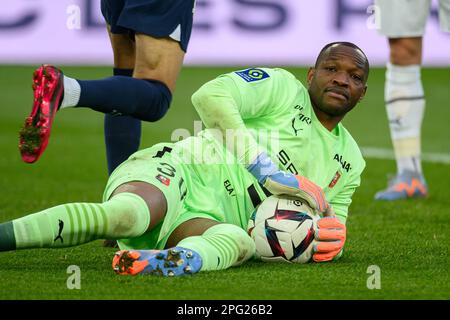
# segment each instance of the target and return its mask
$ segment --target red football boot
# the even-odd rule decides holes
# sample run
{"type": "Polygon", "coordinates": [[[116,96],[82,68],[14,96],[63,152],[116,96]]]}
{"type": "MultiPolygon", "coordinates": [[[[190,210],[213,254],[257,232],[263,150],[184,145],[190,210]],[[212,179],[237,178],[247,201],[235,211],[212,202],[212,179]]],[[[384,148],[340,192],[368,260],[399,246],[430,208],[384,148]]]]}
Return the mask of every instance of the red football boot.
{"type": "Polygon", "coordinates": [[[63,86],[63,73],[58,69],[53,66],[47,65],[43,65],[34,71],[33,78],[33,86],[34,100],[32,112],[26,120],[24,125],[20,132],[19,149],[24,162],[31,163],[37,161],[47,146],[53,120],[63,98],[64,87],[63,86]]]}

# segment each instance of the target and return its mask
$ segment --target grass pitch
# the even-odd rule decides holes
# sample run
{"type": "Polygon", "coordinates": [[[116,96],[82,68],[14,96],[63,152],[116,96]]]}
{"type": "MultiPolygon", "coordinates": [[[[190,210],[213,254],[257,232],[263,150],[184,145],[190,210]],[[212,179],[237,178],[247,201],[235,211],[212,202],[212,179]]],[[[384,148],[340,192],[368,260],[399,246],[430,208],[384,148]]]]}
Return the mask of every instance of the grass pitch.
{"type": "MultiPolygon", "coordinates": [[[[45,249],[0,253],[0,299],[154,299],[177,300],[200,299],[288,299],[450,299],[449,258],[449,224],[450,202],[448,182],[450,178],[450,164],[423,162],[431,196],[426,200],[389,203],[372,201],[374,193],[386,186],[386,174],[395,172],[395,161],[367,158],[367,167],[349,212],[347,245],[343,257],[336,263],[296,265],[250,262],[240,267],[218,272],[203,272],[192,277],[160,278],[147,276],[125,277],[115,275],[110,267],[114,249],[101,247],[101,241],[65,249],[45,249]],[[81,269],[81,289],[68,289],[67,283],[71,275],[67,270],[73,264],[81,269]],[[367,286],[372,265],[379,266],[381,273],[381,288],[370,290],[367,286]]],[[[107,179],[105,152],[103,137],[103,115],[87,109],[63,110],[57,114],[48,148],[40,160],[32,166],[21,161],[18,149],[18,132],[31,108],[31,83],[32,67],[0,66],[0,187],[0,223],[9,220],[66,202],[99,202],[107,179]]],[[[190,102],[190,96],[202,83],[234,68],[193,68],[185,67],[179,80],[171,109],[163,121],[143,124],[142,148],[161,141],[170,141],[173,129],[184,128],[194,133],[193,120],[199,120],[190,102]]],[[[427,100],[427,107],[422,131],[424,152],[450,154],[448,121],[450,117],[449,69],[424,69],[423,79],[427,100]]],[[[362,147],[392,148],[383,101],[384,69],[373,69],[370,76],[367,98],[343,121],[362,147]]],[[[110,76],[110,68],[62,67],[66,74],[83,79],[92,79],[110,76]]],[[[287,68],[304,81],[307,69],[287,68]]]]}

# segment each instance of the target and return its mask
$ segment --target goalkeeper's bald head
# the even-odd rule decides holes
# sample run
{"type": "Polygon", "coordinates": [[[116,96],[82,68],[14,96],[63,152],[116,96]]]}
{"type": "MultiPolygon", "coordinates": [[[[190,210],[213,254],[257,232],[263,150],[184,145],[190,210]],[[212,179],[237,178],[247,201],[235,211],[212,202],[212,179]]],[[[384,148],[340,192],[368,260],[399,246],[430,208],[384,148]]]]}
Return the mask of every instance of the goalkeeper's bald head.
{"type": "Polygon", "coordinates": [[[323,58],[327,57],[332,50],[342,46],[348,47],[354,49],[355,55],[360,56],[358,57],[362,64],[365,75],[366,82],[369,74],[370,67],[368,59],[366,55],[360,47],[359,47],[355,44],[351,42],[340,41],[338,42],[332,42],[325,45],[320,51],[315,63],[315,68],[317,68],[323,58]]]}

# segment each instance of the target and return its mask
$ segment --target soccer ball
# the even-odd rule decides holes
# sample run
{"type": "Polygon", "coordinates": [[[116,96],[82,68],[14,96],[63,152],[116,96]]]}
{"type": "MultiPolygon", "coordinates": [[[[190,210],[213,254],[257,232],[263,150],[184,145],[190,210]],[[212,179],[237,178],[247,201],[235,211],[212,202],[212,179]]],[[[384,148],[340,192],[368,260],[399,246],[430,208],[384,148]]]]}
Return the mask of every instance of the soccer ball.
{"type": "Polygon", "coordinates": [[[247,229],[248,233],[255,242],[256,248],[256,257],[263,261],[270,262],[282,261],[296,263],[307,263],[311,258],[313,253],[314,235],[317,228],[317,221],[319,217],[307,203],[299,199],[281,198],[272,195],[266,199],[256,208],[249,221],[247,229]]]}

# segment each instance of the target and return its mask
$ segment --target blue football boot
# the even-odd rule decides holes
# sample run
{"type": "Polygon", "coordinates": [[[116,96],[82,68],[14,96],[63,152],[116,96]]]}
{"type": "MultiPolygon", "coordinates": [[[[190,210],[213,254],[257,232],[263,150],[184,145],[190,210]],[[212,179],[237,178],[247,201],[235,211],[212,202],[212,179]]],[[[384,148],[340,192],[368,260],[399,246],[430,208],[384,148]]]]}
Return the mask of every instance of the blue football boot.
{"type": "Polygon", "coordinates": [[[413,171],[405,170],[400,174],[396,175],[389,183],[389,185],[387,189],[378,192],[375,196],[375,200],[381,200],[392,201],[404,199],[417,198],[422,198],[427,197],[428,193],[428,188],[425,180],[422,174],[413,171]]]}
{"type": "Polygon", "coordinates": [[[199,254],[192,250],[180,247],[169,248],[171,249],[159,250],[122,250],[115,253],[112,264],[113,269],[117,274],[124,275],[150,274],[160,276],[179,276],[197,273],[201,268],[202,264],[202,260],[199,254]]]}

